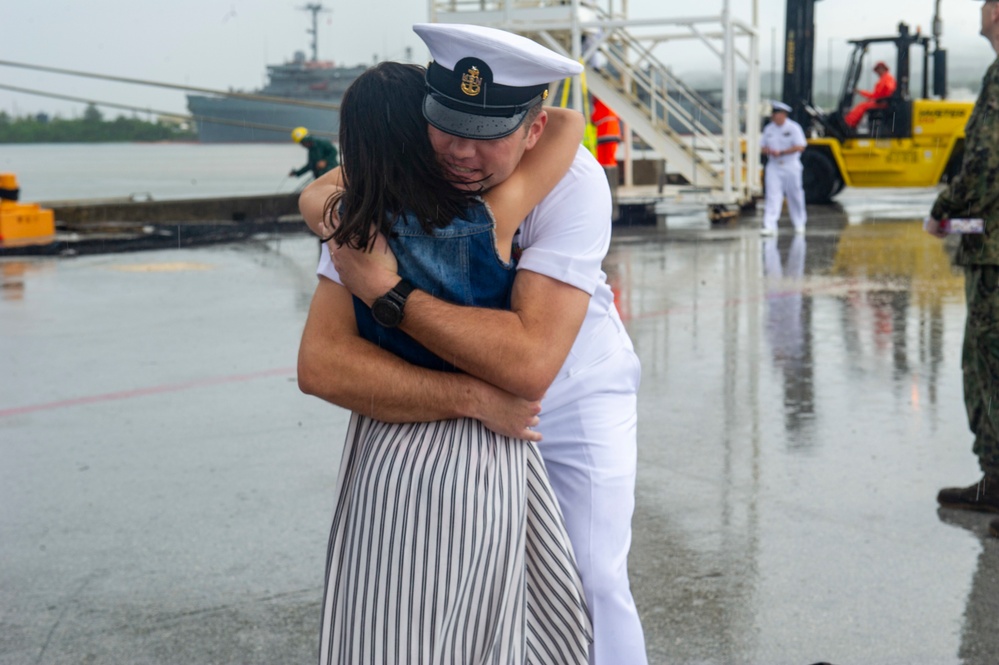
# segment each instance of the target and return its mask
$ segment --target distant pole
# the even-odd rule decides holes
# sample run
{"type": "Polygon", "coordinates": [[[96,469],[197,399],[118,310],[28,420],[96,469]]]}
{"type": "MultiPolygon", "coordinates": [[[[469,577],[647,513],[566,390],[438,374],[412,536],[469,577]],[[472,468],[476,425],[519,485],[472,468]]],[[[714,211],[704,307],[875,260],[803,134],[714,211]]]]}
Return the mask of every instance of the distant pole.
{"type": "Polygon", "coordinates": [[[776,83],[775,79],[776,75],[776,27],[772,27],[771,42],[771,71],[769,91],[769,95],[771,99],[777,99],[776,87],[776,83]]]}
{"type": "Polygon", "coordinates": [[[833,49],[833,39],[829,37],[829,43],[827,57],[828,61],[827,70],[827,95],[831,100],[833,97],[833,73],[832,75],[833,59],[832,55],[833,49]]]}
{"type": "Polygon", "coordinates": [[[760,88],[761,84],[760,73],[759,0],[752,0],[752,33],[750,37],[750,54],[746,90],[745,157],[746,177],[740,179],[742,195],[754,195],[760,192],[760,180],[759,176],[760,160],[759,140],[760,126],[760,88]]]}
{"type": "MultiPolygon", "coordinates": [[[[571,40],[570,52],[573,60],[581,61],[581,38],[582,34],[579,25],[579,0],[571,0],[571,24],[570,28],[571,40]]],[[[582,84],[582,79],[581,75],[577,75],[574,79],[572,88],[573,98],[572,102],[574,109],[580,112],[584,112],[584,101],[581,88],[582,84]]]]}
{"type": "Polygon", "coordinates": [[[311,29],[306,31],[312,38],[311,45],[313,62],[318,61],[318,39],[317,16],[319,12],[328,13],[332,10],[323,9],[322,4],[308,4],[304,7],[298,9],[311,12],[311,29]]]}
{"type": "Polygon", "coordinates": [[[942,19],[940,13],[940,0],[935,0],[935,8],[933,20],[933,33],[935,44],[935,50],[940,50],[940,38],[942,34],[942,19]]]}

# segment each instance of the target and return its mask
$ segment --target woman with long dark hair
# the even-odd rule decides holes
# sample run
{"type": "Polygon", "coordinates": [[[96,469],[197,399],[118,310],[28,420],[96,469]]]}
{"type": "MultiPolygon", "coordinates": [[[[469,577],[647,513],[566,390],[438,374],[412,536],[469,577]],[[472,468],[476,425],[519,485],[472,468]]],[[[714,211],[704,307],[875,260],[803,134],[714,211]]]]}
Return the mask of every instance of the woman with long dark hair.
{"type": "MultiPolygon", "coordinates": [[[[342,459],[328,553],[320,662],[356,665],[517,663],[586,664],[591,630],[584,597],[559,507],[534,442],[500,435],[473,417],[429,422],[381,422],[376,405],[358,403],[351,418],[342,459]]],[[[437,161],[420,108],[425,90],[423,67],[385,62],[367,71],[353,83],[342,100],[340,134],[343,167],[310,185],[302,197],[303,217],[317,233],[332,230],[332,241],[398,258],[398,275],[418,288],[455,303],[508,309],[516,265],[515,234],[521,221],[567,171],[582,139],[583,117],[571,111],[550,111],[548,125],[540,136],[523,136],[542,109],[536,108],[510,140],[529,140],[532,145],[515,172],[494,188],[476,194],[468,181],[454,182],[437,161]],[[381,243],[387,243],[393,253],[381,253],[381,243]]],[[[448,361],[434,355],[398,329],[380,324],[364,302],[353,298],[357,331],[367,340],[411,363],[435,370],[456,371],[448,361]]],[[[538,403],[510,401],[536,420],[538,403]]]]}

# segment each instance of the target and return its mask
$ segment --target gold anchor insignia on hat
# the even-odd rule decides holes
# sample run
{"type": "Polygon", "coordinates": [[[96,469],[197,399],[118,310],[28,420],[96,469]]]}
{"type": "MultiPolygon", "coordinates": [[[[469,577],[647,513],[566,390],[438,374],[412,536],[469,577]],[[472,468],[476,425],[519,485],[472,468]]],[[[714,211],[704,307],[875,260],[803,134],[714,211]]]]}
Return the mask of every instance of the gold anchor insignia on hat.
{"type": "Polygon", "coordinates": [[[463,93],[469,96],[477,96],[481,91],[482,78],[479,75],[479,71],[477,67],[473,66],[469,68],[466,74],[462,75],[462,80],[461,89],[463,93]]]}

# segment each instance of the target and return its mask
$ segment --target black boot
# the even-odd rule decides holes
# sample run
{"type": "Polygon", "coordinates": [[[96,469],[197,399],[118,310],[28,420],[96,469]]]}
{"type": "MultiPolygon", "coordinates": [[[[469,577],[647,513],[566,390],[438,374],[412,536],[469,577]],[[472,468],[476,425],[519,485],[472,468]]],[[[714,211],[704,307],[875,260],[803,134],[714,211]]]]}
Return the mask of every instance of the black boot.
{"type": "Polygon", "coordinates": [[[990,475],[986,475],[976,484],[963,488],[946,488],[939,491],[938,498],[939,504],[946,508],[999,513],[999,480],[990,475]]]}
{"type": "Polygon", "coordinates": [[[990,522],[989,527],[989,533],[992,537],[999,538],[999,519],[995,519],[990,522]]]}

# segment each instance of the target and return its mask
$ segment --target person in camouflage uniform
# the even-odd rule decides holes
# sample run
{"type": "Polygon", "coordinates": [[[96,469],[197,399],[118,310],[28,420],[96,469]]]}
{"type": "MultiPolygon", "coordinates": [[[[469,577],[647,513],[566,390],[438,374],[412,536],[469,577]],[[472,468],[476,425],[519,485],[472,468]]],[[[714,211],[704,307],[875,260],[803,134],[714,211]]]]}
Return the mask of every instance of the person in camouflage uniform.
{"type": "MultiPolygon", "coordinates": [[[[965,401],[970,428],[975,435],[974,450],[984,475],[978,483],[965,488],[946,488],[939,492],[938,501],[943,507],[999,513],[999,57],[996,58],[985,75],[980,93],[966,127],[965,148],[961,170],[935,201],[926,224],[927,232],[939,237],[946,237],[939,222],[954,218],[983,218],[984,233],[962,235],[956,262],[964,268],[967,312],[962,360],[965,401]]],[[[982,10],[982,35],[988,39],[999,56],[999,0],[984,0],[982,10]]],[[[989,531],[994,536],[999,537],[999,518],[990,522],[989,531]]]]}

